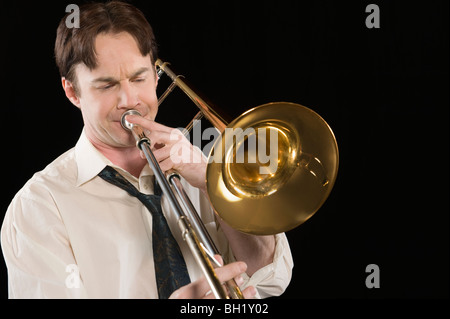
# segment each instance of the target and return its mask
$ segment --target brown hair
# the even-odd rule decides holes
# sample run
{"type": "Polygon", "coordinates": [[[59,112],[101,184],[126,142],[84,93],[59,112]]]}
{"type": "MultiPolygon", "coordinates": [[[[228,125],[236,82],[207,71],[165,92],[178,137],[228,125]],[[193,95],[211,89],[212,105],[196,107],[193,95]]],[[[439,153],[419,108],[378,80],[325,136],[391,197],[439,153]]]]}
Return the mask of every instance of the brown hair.
{"type": "Polygon", "coordinates": [[[127,32],[133,36],[136,41],[141,54],[145,56],[149,54],[153,65],[157,58],[157,46],[154,34],[150,25],[141,11],[132,5],[124,2],[115,1],[104,3],[91,3],[80,6],[80,28],[70,28],[66,26],[66,20],[70,12],[61,20],[57,29],[57,33],[54,50],[56,62],[61,76],[73,83],[76,94],[80,93],[78,92],[75,74],[75,66],[80,63],[84,63],[90,70],[97,68],[97,61],[95,49],[95,40],[97,35],[101,33],[111,33],[116,34],[122,32],[127,32]]]}

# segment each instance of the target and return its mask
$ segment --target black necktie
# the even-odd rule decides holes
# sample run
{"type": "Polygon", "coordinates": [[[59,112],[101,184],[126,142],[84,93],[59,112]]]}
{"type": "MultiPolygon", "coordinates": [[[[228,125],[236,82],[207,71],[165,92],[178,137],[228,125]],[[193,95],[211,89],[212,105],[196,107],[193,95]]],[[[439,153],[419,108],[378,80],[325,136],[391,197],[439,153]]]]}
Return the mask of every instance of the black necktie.
{"type": "Polygon", "coordinates": [[[161,191],[156,182],[155,187],[154,195],[147,195],[140,192],[113,168],[107,165],[99,174],[98,176],[110,183],[128,192],[130,195],[138,198],[152,214],[152,236],[154,260],[158,294],[160,299],[166,299],[176,290],[181,287],[190,283],[190,279],[188,273],[187,268],[179,247],[170,230],[161,208],[161,191]]]}

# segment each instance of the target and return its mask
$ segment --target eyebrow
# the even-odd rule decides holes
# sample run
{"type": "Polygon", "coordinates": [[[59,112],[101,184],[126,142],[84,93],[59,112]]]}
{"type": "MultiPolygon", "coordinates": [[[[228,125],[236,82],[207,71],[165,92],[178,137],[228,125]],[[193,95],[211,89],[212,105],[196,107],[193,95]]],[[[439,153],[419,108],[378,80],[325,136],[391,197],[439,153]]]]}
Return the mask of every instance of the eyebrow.
{"type": "MultiPolygon", "coordinates": [[[[114,77],[107,76],[105,77],[100,77],[93,80],[90,82],[93,84],[101,82],[103,83],[118,82],[114,77]]],[[[143,67],[134,72],[128,77],[130,78],[134,78],[139,76],[143,74],[144,73],[149,71],[149,68],[147,67],[143,67]]]]}

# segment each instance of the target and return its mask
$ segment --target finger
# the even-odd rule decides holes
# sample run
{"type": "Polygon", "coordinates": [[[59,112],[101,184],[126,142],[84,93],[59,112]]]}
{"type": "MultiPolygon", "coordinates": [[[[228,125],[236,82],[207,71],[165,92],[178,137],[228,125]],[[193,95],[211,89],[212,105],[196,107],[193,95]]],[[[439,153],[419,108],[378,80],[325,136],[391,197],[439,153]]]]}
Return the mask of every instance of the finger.
{"type": "Polygon", "coordinates": [[[190,144],[181,142],[173,144],[166,144],[162,147],[158,149],[154,149],[153,152],[155,157],[160,164],[164,166],[166,170],[172,168],[181,169],[183,164],[196,163],[201,163],[201,159],[194,158],[195,154],[194,150],[190,144]]]}
{"type": "Polygon", "coordinates": [[[215,269],[217,276],[221,282],[225,282],[234,278],[240,275],[246,271],[247,267],[246,263],[242,262],[234,262],[219,268],[215,269]]]}
{"type": "Polygon", "coordinates": [[[204,277],[201,278],[193,282],[174,291],[170,297],[170,299],[198,299],[205,298],[206,292],[210,291],[210,287],[207,281],[204,277]]]}
{"type": "Polygon", "coordinates": [[[150,120],[141,116],[135,115],[127,115],[125,119],[130,123],[139,125],[145,129],[149,131],[160,131],[170,133],[170,132],[173,128],[163,125],[152,120],[150,120]]]}
{"type": "MultiPolygon", "coordinates": [[[[235,262],[225,266],[215,269],[216,274],[220,282],[223,283],[243,273],[247,269],[247,265],[243,262],[235,262]]],[[[214,295],[212,294],[205,296],[211,289],[210,285],[205,278],[200,279],[189,285],[194,285],[190,288],[203,298],[209,299],[210,298],[214,298],[214,295]]]]}
{"type": "MultiPolygon", "coordinates": [[[[256,297],[256,289],[252,286],[250,286],[241,291],[241,292],[245,300],[246,299],[252,299],[256,297]]],[[[205,297],[202,299],[214,299],[216,298],[214,294],[210,291],[209,291],[205,297]]],[[[228,291],[228,290],[224,285],[223,288],[226,290],[224,291],[228,291]]],[[[228,295],[230,296],[229,292],[228,295]]]]}
{"type": "Polygon", "coordinates": [[[213,256],[215,257],[214,258],[219,262],[219,264],[223,266],[224,265],[223,258],[222,259],[221,255],[217,254],[213,256]]]}
{"type": "Polygon", "coordinates": [[[184,137],[179,130],[175,129],[173,129],[169,132],[162,131],[156,130],[148,131],[148,133],[146,133],[147,137],[151,140],[152,147],[157,148],[161,148],[156,146],[158,145],[156,144],[171,146],[169,145],[174,145],[178,143],[182,143],[186,142],[186,144],[190,142],[186,139],[184,137]]]}
{"type": "Polygon", "coordinates": [[[158,163],[162,171],[165,172],[171,169],[174,169],[174,164],[169,157],[163,160],[162,160],[158,163]]]}
{"type": "MultiPolygon", "coordinates": [[[[217,297],[217,298],[216,297],[212,291],[210,291],[212,290],[208,291],[206,295],[201,299],[215,299],[220,298],[221,297],[217,297]]],[[[223,290],[224,288],[226,292],[226,287],[224,286],[222,286],[223,290]]]]}
{"type": "Polygon", "coordinates": [[[171,147],[166,145],[166,146],[156,149],[153,150],[153,153],[155,157],[158,162],[161,162],[170,157],[171,147]]]}
{"type": "MultiPolygon", "coordinates": [[[[191,283],[179,289],[172,294],[170,298],[181,298],[185,299],[202,298],[210,299],[215,297],[212,293],[205,295],[212,289],[204,276],[202,278],[191,283]]],[[[225,266],[215,269],[217,277],[221,283],[225,282],[229,280],[238,276],[246,271],[247,265],[243,262],[235,262],[225,266]]],[[[251,298],[255,295],[256,291],[253,287],[248,287],[243,291],[244,297],[251,298]]],[[[216,258],[219,262],[223,260],[216,254],[216,258]]]]}
{"type": "Polygon", "coordinates": [[[256,294],[256,289],[252,286],[250,286],[248,287],[242,291],[242,293],[245,299],[251,299],[255,298],[256,294]]]}
{"type": "Polygon", "coordinates": [[[237,286],[241,286],[244,282],[244,278],[240,275],[236,277],[235,276],[234,280],[237,286]]]}

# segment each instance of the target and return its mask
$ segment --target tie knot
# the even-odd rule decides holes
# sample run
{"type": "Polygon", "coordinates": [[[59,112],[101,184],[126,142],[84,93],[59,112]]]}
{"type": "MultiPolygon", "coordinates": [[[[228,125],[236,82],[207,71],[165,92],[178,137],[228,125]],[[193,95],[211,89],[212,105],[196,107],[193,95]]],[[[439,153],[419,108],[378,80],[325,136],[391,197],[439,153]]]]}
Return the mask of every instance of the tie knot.
{"type": "MultiPolygon", "coordinates": [[[[115,169],[109,166],[107,166],[97,175],[106,181],[126,191],[131,195],[137,197],[142,196],[139,194],[146,195],[142,193],[135,187],[115,169]]],[[[161,196],[162,191],[158,183],[155,180],[154,187],[154,195],[161,196]]]]}
{"type": "Polygon", "coordinates": [[[158,213],[162,214],[160,206],[160,195],[161,191],[159,186],[155,185],[155,195],[150,195],[139,192],[135,187],[118,172],[114,168],[107,166],[97,175],[106,181],[124,190],[131,196],[138,198],[149,210],[153,214],[158,213]]]}

